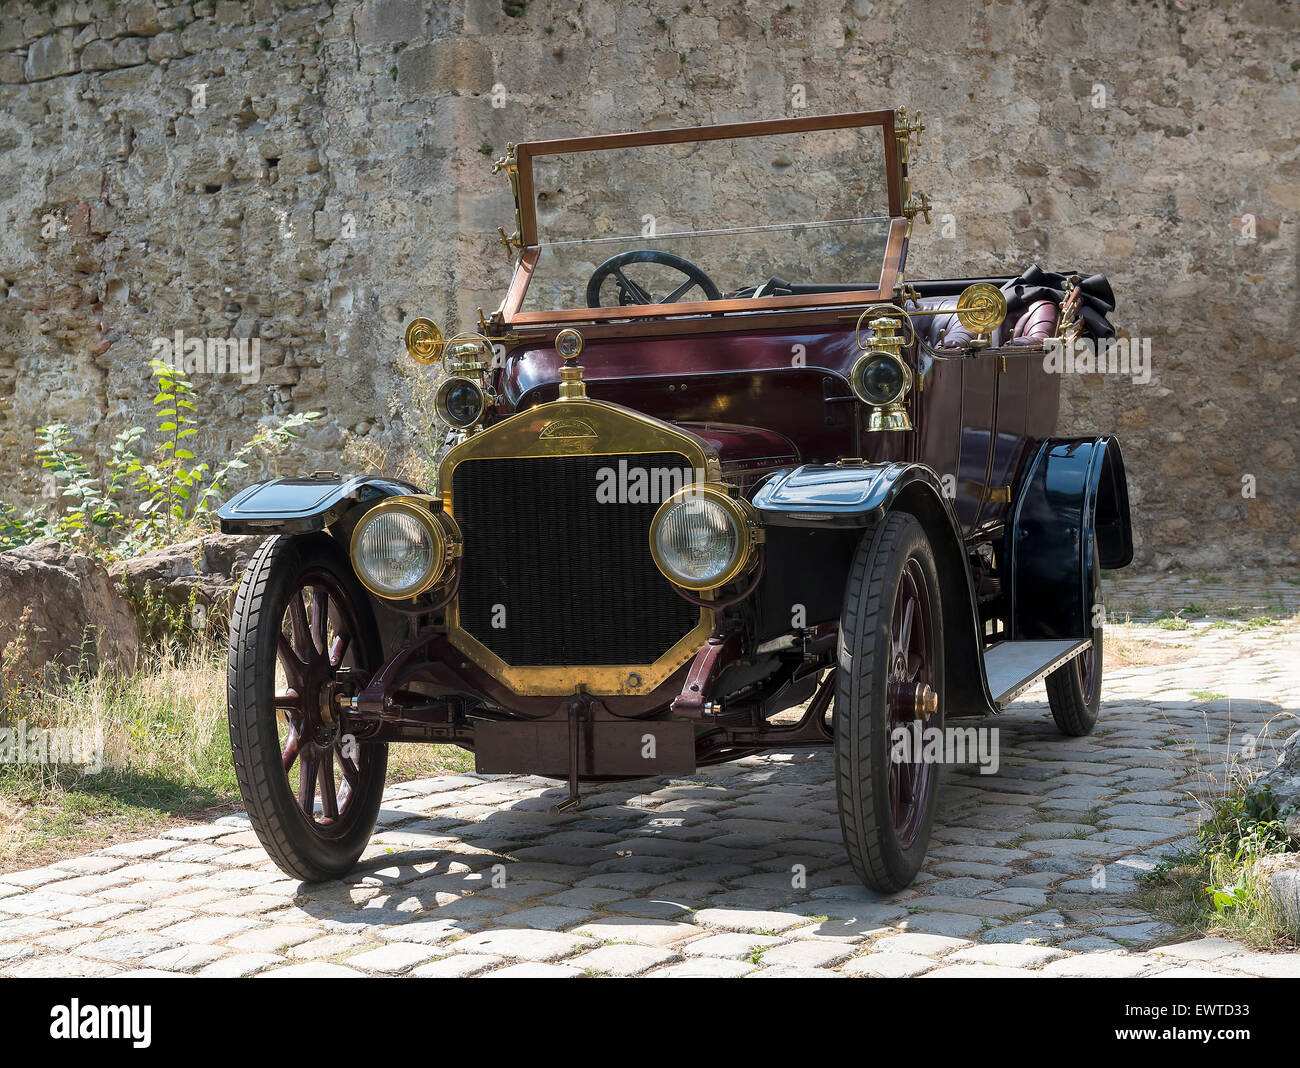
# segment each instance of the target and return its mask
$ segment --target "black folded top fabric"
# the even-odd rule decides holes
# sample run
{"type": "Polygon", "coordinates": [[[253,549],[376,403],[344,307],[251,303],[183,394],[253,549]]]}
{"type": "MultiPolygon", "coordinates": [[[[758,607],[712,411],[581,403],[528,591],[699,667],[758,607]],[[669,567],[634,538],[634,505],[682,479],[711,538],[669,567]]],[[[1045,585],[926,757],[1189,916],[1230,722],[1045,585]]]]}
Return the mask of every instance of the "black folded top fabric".
{"type": "MultiPolygon", "coordinates": [[[[1051,300],[1059,305],[1065,298],[1066,282],[1072,272],[1058,273],[1048,272],[1033,264],[1019,276],[1001,287],[1008,304],[1009,319],[1014,322],[1018,314],[1039,300],[1051,300]]],[[[1102,273],[1079,277],[1080,300],[1079,314],[1087,333],[1096,341],[1115,337],[1115,329],[1106,316],[1115,308],[1115,298],[1108,279],[1102,273]]]]}

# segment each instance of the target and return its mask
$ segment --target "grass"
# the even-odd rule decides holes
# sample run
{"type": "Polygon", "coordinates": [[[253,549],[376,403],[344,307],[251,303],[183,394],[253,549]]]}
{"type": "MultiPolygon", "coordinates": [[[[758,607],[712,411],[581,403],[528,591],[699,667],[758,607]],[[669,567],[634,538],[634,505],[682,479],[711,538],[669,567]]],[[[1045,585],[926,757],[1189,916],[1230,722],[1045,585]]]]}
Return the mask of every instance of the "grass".
{"type": "Polygon", "coordinates": [[[1182,934],[1223,935],[1256,948],[1295,948],[1300,942],[1300,930],[1288,925],[1267,887],[1269,861],[1294,850],[1272,793],[1239,777],[1230,790],[1211,804],[1198,830],[1196,847],[1168,859],[1143,878],[1135,903],[1161,916],[1182,934]]]}
{"type": "MultiPolygon", "coordinates": [[[[85,728],[103,743],[103,770],[92,774],[73,764],[0,763],[0,871],[18,870],[157,832],[171,825],[209,820],[242,808],[230,755],[226,718],[224,653],[211,648],[163,646],[141,671],[126,677],[107,670],[50,684],[23,674],[11,649],[3,665],[1,728],[85,728]]],[[[473,770],[473,755],[452,746],[394,745],[390,747],[389,783],[473,770]]]]}

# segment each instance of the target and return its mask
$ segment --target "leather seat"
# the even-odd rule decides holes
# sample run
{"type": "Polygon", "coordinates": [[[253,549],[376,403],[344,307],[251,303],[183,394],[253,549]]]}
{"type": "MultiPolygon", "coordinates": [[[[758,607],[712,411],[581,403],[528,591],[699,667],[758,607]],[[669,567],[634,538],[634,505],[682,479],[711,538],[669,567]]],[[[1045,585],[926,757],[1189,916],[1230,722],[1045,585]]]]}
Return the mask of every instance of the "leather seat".
{"type": "Polygon", "coordinates": [[[1055,334],[1059,317],[1059,307],[1049,299],[1032,303],[1020,317],[1012,334],[1011,344],[1030,344],[1039,342],[1055,334]]]}
{"type": "MultiPolygon", "coordinates": [[[[955,298],[924,298],[919,302],[922,309],[939,309],[947,314],[921,315],[913,320],[919,336],[932,348],[953,348],[965,346],[973,337],[957,318],[955,312],[957,302],[955,298]]],[[[1043,300],[1032,304],[1018,319],[1009,333],[1006,322],[992,332],[991,339],[994,346],[1005,344],[1035,344],[1054,334],[1060,310],[1052,301],[1043,300]]]]}

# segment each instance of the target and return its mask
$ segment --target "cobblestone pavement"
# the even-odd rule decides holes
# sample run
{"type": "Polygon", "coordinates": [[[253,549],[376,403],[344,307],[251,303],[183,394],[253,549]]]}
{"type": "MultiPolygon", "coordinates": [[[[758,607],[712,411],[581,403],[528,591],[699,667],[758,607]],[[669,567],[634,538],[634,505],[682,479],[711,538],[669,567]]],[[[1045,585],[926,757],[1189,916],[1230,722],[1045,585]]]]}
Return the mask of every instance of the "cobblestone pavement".
{"type": "Polygon", "coordinates": [[[1230,752],[1267,749],[1294,728],[1300,707],[1299,628],[1288,626],[1117,627],[1098,730],[1089,738],[1069,739],[1054,731],[1041,687],[999,718],[1001,768],[985,776],[974,765],[948,769],[929,859],[914,887],[886,898],[862,890],[845,861],[831,787],[831,757],[826,751],[777,754],[713,768],[690,778],[596,787],[576,813],[549,814],[562,791],[536,778],[455,775],[390,788],[376,836],[360,870],[346,881],[308,887],[286,878],[269,862],[243,817],[228,817],[27,871],[0,875],[0,975],[414,976],[1001,976],[1300,975],[1300,954],[1264,954],[1215,938],[1157,946],[1170,933],[1131,900],[1138,876],[1190,839],[1199,796],[1221,787],[1230,752]]]}

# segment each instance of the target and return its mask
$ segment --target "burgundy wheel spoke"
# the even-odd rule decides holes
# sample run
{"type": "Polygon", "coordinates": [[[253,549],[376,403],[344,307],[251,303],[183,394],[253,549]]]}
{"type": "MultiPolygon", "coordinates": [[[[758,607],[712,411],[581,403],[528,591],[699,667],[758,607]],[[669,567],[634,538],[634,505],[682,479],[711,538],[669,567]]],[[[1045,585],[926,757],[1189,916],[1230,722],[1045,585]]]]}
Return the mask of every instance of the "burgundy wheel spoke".
{"type": "Polygon", "coordinates": [[[322,814],[326,819],[331,820],[338,819],[339,809],[335,788],[334,764],[331,754],[326,754],[322,760],[319,778],[321,790],[322,814]]]}
{"type": "Polygon", "coordinates": [[[288,774],[299,754],[302,742],[302,738],[296,725],[290,724],[290,735],[282,751],[282,763],[284,771],[288,774]]]}
{"type": "Polygon", "coordinates": [[[289,612],[293,630],[293,643],[294,649],[303,663],[309,663],[313,658],[312,654],[313,650],[310,630],[301,590],[297,590],[290,596],[289,612]]]}
{"type": "Polygon", "coordinates": [[[351,643],[350,635],[346,633],[341,633],[336,635],[331,645],[329,660],[330,666],[336,668],[342,665],[342,661],[346,655],[351,643]]]}
{"type": "Polygon", "coordinates": [[[314,759],[304,755],[300,763],[299,788],[299,803],[303,811],[309,816],[314,815],[316,787],[320,761],[318,757],[314,759]]]}
{"type": "Polygon", "coordinates": [[[916,602],[912,597],[908,597],[903,608],[903,616],[897,640],[896,650],[906,656],[911,650],[912,632],[916,602]]]}
{"type": "MultiPolygon", "coordinates": [[[[917,560],[911,558],[905,562],[897,591],[892,617],[890,683],[887,693],[888,719],[891,731],[899,727],[910,729],[919,718],[916,708],[917,688],[930,682],[934,650],[926,578],[917,560]]],[[[901,845],[910,845],[919,831],[929,804],[933,781],[932,770],[919,753],[913,753],[910,760],[891,766],[889,796],[893,826],[901,845]]]]}
{"type": "Polygon", "coordinates": [[[281,632],[278,637],[277,650],[279,659],[290,681],[295,687],[299,687],[303,684],[306,666],[294,650],[288,636],[281,632]]]}
{"type": "Polygon", "coordinates": [[[373,670],[352,601],[335,576],[325,569],[308,569],[301,574],[284,607],[276,656],[285,671],[272,696],[272,704],[286,725],[281,730],[281,762],[290,792],[315,831],[325,838],[347,834],[354,800],[373,787],[373,768],[354,757],[344,757],[339,738],[349,729],[323,713],[327,702],[349,694],[359,681],[357,671],[373,670]]]}
{"type": "Polygon", "coordinates": [[[351,760],[340,753],[338,757],[338,761],[345,783],[351,786],[355,786],[358,777],[360,773],[358,767],[351,760]]]}
{"type": "Polygon", "coordinates": [[[329,593],[324,587],[315,587],[312,592],[310,627],[311,638],[314,652],[324,656],[327,649],[328,615],[329,611],[329,593]]]}

